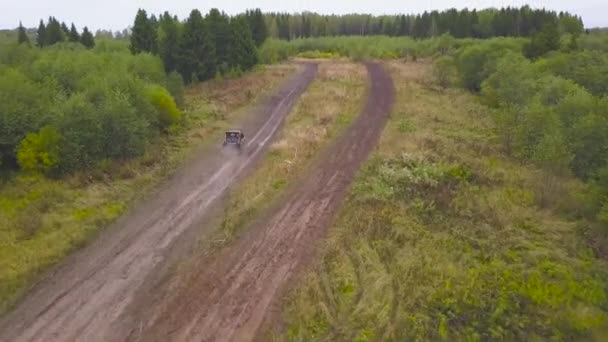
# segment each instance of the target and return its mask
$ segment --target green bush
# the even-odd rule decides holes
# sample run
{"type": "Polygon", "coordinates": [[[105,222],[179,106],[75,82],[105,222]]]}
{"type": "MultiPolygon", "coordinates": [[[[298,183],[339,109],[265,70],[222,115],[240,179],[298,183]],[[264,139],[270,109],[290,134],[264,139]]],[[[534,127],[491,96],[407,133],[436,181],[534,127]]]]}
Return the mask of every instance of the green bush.
{"type": "Polygon", "coordinates": [[[99,160],[132,157],[143,153],[145,145],[162,131],[180,121],[181,115],[171,94],[181,100],[183,85],[180,77],[173,75],[167,76],[159,58],[148,54],[131,55],[124,43],[102,42],[94,49],[88,50],[77,44],[62,43],[41,49],[19,46],[9,46],[10,51],[0,51],[0,153],[3,157],[3,168],[20,165],[24,169],[48,172],[51,166],[44,164],[42,156],[45,151],[34,138],[41,139],[39,130],[46,125],[54,127],[61,138],[53,153],[58,156],[52,163],[52,169],[63,173],[94,166],[99,160]],[[24,140],[29,133],[35,134],[24,140]],[[19,149],[21,156],[16,156],[19,149]]]}
{"type": "Polygon", "coordinates": [[[449,56],[441,56],[434,61],[433,66],[433,77],[435,82],[442,88],[446,88],[452,85],[456,82],[458,76],[454,59],[449,56]]]}
{"type": "MultiPolygon", "coordinates": [[[[489,76],[482,84],[482,92],[487,101],[494,106],[515,107],[521,107],[526,105],[535,93],[538,87],[538,75],[533,68],[533,65],[520,54],[512,53],[508,53],[497,61],[496,66],[496,71],[489,76]]],[[[475,76],[476,83],[479,76],[475,76]]]]}
{"type": "Polygon", "coordinates": [[[604,96],[608,95],[608,54],[600,51],[580,51],[571,53],[554,53],[537,62],[539,69],[550,72],[554,74],[574,81],[585,88],[594,95],[599,96],[604,96]]]}
{"type": "Polygon", "coordinates": [[[51,120],[53,106],[57,93],[54,86],[50,82],[40,83],[34,82],[17,69],[9,68],[0,73],[0,154],[5,159],[6,165],[10,165],[15,159],[15,151],[19,143],[28,133],[37,131],[51,120]]]}
{"type": "Polygon", "coordinates": [[[160,127],[165,130],[169,127],[176,124],[181,123],[182,115],[173,99],[167,90],[159,86],[150,86],[148,90],[148,96],[150,101],[157,111],[159,116],[160,127]]]}
{"type": "Polygon", "coordinates": [[[25,170],[34,171],[44,173],[48,173],[54,170],[59,166],[60,146],[61,137],[55,128],[49,126],[45,126],[37,133],[30,133],[26,135],[25,139],[21,141],[17,150],[17,159],[20,167],[25,170]]]}
{"type": "Polygon", "coordinates": [[[462,48],[456,53],[457,57],[457,65],[463,81],[464,87],[472,91],[479,91],[484,80],[492,74],[496,68],[496,61],[510,51],[515,52],[521,52],[524,41],[516,39],[497,38],[469,45],[462,48]]]}

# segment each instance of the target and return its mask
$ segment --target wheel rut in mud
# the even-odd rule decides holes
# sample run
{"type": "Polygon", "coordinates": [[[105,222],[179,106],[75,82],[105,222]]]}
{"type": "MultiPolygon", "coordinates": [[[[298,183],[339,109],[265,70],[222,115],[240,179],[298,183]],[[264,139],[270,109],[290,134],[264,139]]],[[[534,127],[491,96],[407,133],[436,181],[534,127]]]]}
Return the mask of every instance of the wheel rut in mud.
{"type": "Polygon", "coordinates": [[[367,67],[370,83],[366,105],[354,123],[316,161],[307,175],[289,191],[280,205],[252,227],[237,241],[220,252],[197,263],[198,267],[186,278],[187,282],[170,291],[160,303],[149,310],[147,319],[143,318],[140,326],[131,331],[129,340],[156,341],[249,341],[254,340],[264,320],[272,320],[272,306],[278,302],[295,272],[314,255],[316,241],[323,238],[357,171],[376,144],[388,118],[394,98],[394,88],[391,78],[380,65],[368,62],[367,67]]]}
{"type": "MultiPolygon", "coordinates": [[[[316,64],[304,64],[301,71],[283,84],[279,90],[251,112],[241,125],[247,134],[246,151],[243,155],[228,157],[219,152],[216,145],[200,152],[157,192],[138,205],[129,213],[120,219],[88,246],[74,253],[52,271],[30,291],[13,310],[0,319],[0,341],[115,341],[125,336],[118,336],[121,317],[137,293],[154,278],[154,273],[166,264],[170,252],[180,248],[184,235],[199,227],[209,209],[233,182],[258,160],[265,150],[269,142],[299,97],[315,77],[317,68],[316,64]]],[[[198,236],[205,233],[198,231],[198,236]]]]}

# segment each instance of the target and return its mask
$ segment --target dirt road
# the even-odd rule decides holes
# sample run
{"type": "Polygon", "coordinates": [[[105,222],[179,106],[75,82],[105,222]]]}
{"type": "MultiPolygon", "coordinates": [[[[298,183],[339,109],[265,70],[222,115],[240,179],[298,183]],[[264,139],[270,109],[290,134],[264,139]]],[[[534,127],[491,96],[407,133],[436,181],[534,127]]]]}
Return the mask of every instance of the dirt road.
{"type": "Polygon", "coordinates": [[[394,87],[388,74],[378,64],[367,64],[371,83],[367,104],[352,126],[318,160],[304,179],[291,190],[278,208],[249,230],[247,234],[233,245],[201,262],[184,284],[172,288],[162,302],[147,311],[147,319],[142,320],[131,332],[128,340],[158,341],[250,341],[254,339],[263,321],[267,319],[273,302],[277,301],[296,269],[313,254],[316,240],[323,237],[354,175],[375,145],[388,117],[394,96],[394,87]]]}
{"type": "Polygon", "coordinates": [[[247,133],[246,152],[239,156],[227,156],[219,153],[217,145],[199,154],[156,194],[99,236],[92,244],[69,257],[64,263],[37,285],[15,309],[0,320],[0,341],[102,341],[115,340],[117,321],[140,288],[145,285],[154,272],[165,263],[170,252],[176,249],[176,241],[205,217],[205,213],[225,191],[228,186],[259,158],[283,120],[295,102],[314,78],[317,70],[316,65],[308,64],[295,76],[286,82],[277,93],[257,108],[241,126],[247,133]]]}

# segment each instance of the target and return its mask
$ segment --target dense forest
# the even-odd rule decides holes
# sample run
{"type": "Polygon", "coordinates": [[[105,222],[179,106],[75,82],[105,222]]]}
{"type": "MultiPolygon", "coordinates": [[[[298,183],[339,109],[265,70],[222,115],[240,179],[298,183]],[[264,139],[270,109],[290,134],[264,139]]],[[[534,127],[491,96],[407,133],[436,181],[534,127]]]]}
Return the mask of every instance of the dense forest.
{"type": "Polygon", "coordinates": [[[217,75],[236,74],[249,69],[258,63],[256,47],[262,44],[268,35],[261,10],[248,11],[244,14],[230,17],[216,9],[211,9],[205,17],[197,10],[193,10],[184,22],[166,12],[158,17],[154,15],[148,16],[144,10],[139,10],[135,19],[130,38],[132,53],[147,52],[161,56],[166,72],[178,71],[186,83],[200,81],[212,78],[217,75]]]}
{"type": "Polygon", "coordinates": [[[425,12],[418,15],[407,15],[377,16],[362,14],[338,15],[323,15],[315,13],[290,14],[282,13],[267,13],[265,17],[270,37],[286,40],[300,38],[329,36],[374,35],[401,36],[410,36],[416,38],[428,38],[437,36],[447,33],[456,38],[488,38],[500,36],[528,37],[541,30],[547,25],[554,25],[563,33],[579,35],[583,32],[583,24],[581,18],[568,13],[550,11],[543,9],[533,9],[528,6],[518,8],[487,9],[479,11],[465,9],[461,10],[453,9],[442,11],[425,12]]]}

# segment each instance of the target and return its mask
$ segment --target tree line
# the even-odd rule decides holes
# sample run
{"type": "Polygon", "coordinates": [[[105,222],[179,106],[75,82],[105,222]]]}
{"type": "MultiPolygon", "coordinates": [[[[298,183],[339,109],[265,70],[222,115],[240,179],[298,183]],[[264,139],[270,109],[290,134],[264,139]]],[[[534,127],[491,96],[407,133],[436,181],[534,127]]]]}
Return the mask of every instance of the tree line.
{"type": "Polygon", "coordinates": [[[454,9],[427,12],[417,15],[393,15],[375,16],[367,14],[325,15],[309,12],[298,14],[276,13],[265,13],[265,19],[270,37],[288,40],[299,38],[330,36],[370,35],[409,36],[420,39],[438,36],[447,33],[457,38],[488,38],[500,36],[528,37],[543,29],[548,24],[556,24],[563,33],[580,34],[583,30],[582,18],[566,12],[557,12],[544,9],[533,9],[528,6],[517,8],[510,7],[498,9],[486,9],[481,11],[464,9],[460,10],[454,9]]]}
{"type": "MultiPolygon", "coordinates": [[[[41,19],[36,33],[36,46],[41,47],[50,46],[58,43],[65,42],[80,43],[86,47],[91,48],[95,46],[95,40],[92,34],[86,26],[83,29],[82,33],[79,33],[73,22],[69,29],[65,22],[60,23],[56,18],[51,16],[46,23],[41,19]]],[[[21,45],[23,43],[30,44],[30,41],[26,31],[26,30],[20,22],[18,29],[18,41],[21,45]]]]}
{"type": "Polygon", "coordinates": [[[259,9],[246,11],[246,13],[231,17],[217,9],[211,9],[204,17],[199,10],[193,9],[186,21],[180,21],[177,17],[166,12],[159,16],[149,15],[141,8],[136,15],[130,36],[130,51],[135,54],[146,52],[160,56],[167,72],[178,72],[186,83],[196,82],[231,73],[237,74],[253,67],[258,62],[257,49],[265,40],[268,36],[263,14],[259,9]]]}

